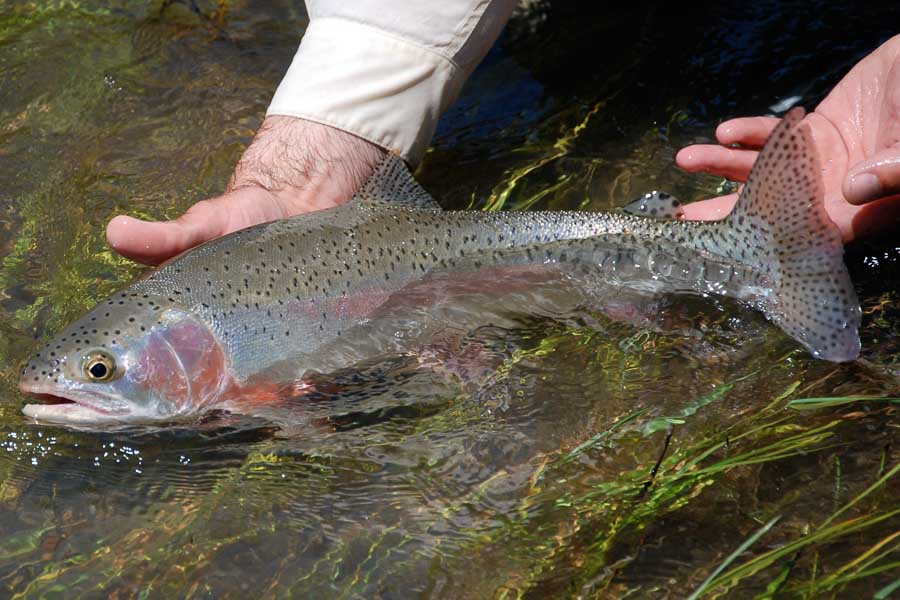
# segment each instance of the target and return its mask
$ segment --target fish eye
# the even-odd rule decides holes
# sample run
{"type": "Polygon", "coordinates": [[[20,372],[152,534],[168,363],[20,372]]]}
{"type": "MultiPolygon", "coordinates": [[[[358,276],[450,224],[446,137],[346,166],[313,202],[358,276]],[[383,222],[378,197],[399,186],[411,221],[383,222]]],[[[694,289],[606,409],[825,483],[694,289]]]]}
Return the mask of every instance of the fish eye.
{"type": "Polygon", "coordinates": [[[107,352],[102,350],[98,350],[92,352],[84,357],[82,366],[84,374],[88,379],[94,382],[103,382],[111,380],[116,374],[116,365],[114,357],[107,352]]]}

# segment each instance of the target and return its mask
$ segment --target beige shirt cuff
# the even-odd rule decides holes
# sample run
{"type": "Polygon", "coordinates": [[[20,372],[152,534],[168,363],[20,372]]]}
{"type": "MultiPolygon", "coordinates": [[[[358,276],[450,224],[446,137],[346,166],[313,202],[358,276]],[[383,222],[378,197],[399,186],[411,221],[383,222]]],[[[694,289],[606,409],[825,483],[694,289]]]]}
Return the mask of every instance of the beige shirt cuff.
{"type": "Polygon", "coordinates": [[[368,25],[340,18],[319,18],[311,22],[289,69],[277,90],[266,115],[285,115],[303,118],[348,131],[403,157],[409,163],[415,165],[421,160],[443,111],[457,96],[467,76],[453,60],[437,52],[368,25]]]}

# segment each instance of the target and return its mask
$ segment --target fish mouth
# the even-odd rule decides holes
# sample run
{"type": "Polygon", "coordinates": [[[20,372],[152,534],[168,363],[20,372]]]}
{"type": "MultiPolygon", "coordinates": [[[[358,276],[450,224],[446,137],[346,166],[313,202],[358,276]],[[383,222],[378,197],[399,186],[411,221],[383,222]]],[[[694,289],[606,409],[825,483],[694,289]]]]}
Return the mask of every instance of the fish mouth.
{"type": "Polygon", "coordinates": [[[117,403],[116,399],[101,393],[87,393],[74,390],[63,392],[57,389],[48,389],[42,386],[34,386],[20,383],[19,390],[39,399],[42,403],[28,404],[23,405],[22,411],[26,416],[37,421],[57,423],[92,424],[106,422],[121,421],[123,416],[128,413],[127,409],[110,406],[99,406],[96,399],[103,399],[113,404],[117,403]]]}

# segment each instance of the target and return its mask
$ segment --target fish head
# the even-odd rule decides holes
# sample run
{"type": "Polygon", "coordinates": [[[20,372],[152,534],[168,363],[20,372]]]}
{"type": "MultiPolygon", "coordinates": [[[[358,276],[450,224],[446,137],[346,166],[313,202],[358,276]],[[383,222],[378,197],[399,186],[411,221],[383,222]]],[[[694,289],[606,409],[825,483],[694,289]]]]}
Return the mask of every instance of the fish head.
{"type": "Polygon", "coordinates": [[[58,334],[29,360],[22,371],[19,386],[21,391],[39,396],[46,403],[25,405],[22,412],[36,420],[82,426],[163,421],[203,412],[216,402],[227,385],[225,354],[209,326],[197,315],[188,310],[166,303],[166,299],[126,293],[113,297],[58,334]]]}

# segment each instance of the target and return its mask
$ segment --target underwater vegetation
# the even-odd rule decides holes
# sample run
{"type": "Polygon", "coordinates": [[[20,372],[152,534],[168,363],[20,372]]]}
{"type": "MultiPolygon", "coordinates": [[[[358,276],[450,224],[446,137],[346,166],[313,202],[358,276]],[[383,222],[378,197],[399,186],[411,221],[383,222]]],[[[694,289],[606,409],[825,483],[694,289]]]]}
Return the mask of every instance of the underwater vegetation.
{"type": "MultiPolygon", "coordinates": [[[[378,396],[312,399],[320,417],[300,431],[284,431],[252,419],[217,414],[189,426],[84,432],[35,425],[23,417],[16,385],[20,365],[43,341],[142,271],[107,249],[102,228],[113,214],[172,218],[198,199],[221,191],[233,164],[251,138],[306,22],[301,2],[4,2],[0,13],[0,391],[0,597],[413,597],[890,598],[900,587],[900,498],[898,432],[900,401],[900,248],[889,239],[849,247],[846,260],[863,307],[863,356],[855,363],[835,365],[814,360],[760,316],[730,300],[665,298],[627,318],[530,318],[473,332],[470,341],[499,359],[484,388],[467,394],[428,373],[385,364],[378,396]]],[[[804,2],[802,19],[790,3],[718,3],[678,9],[649,1],[613,10],[581,3],[536,3],[520,13],[445,119],[417,177],[445,208],[500,210],[615,208],[650,189],[666,189],[686,201],[711,195],[728,182],[677,172],[671,160],[680,146],[710,139],[716,123],[731,116],[763,113],[788,96],[811,108],[853,63],[889,36],[893,2],[874,3],[863,15],[835,2],[804,2]]]]}

